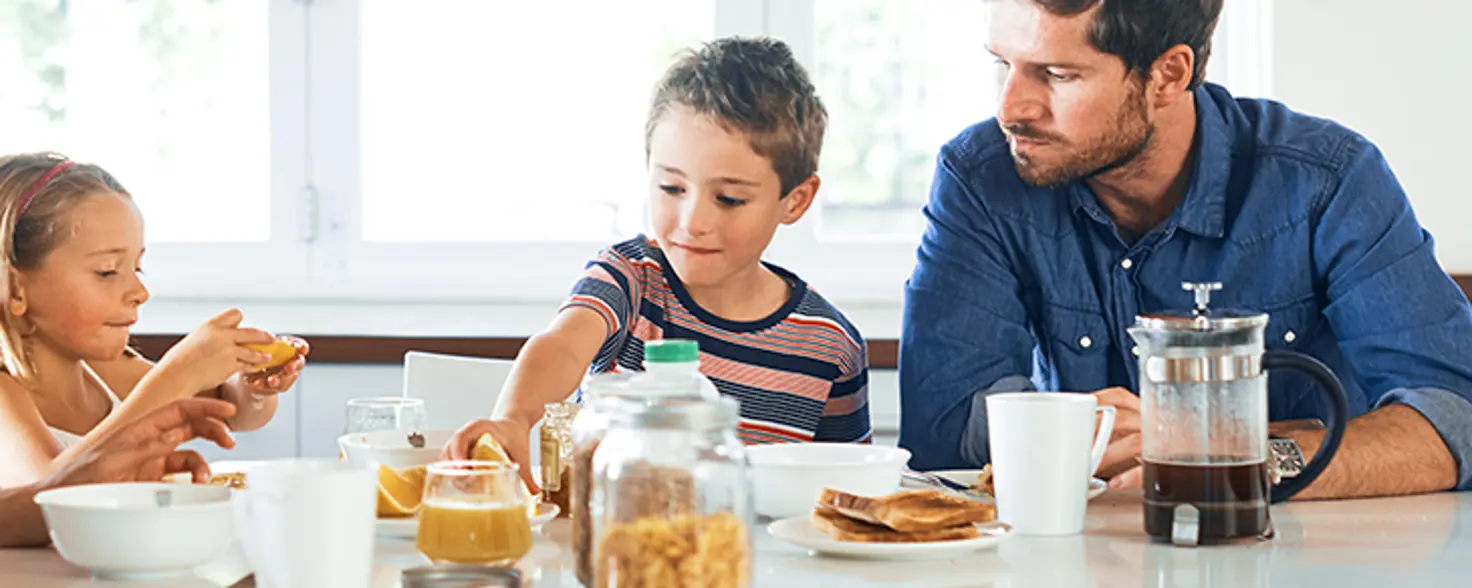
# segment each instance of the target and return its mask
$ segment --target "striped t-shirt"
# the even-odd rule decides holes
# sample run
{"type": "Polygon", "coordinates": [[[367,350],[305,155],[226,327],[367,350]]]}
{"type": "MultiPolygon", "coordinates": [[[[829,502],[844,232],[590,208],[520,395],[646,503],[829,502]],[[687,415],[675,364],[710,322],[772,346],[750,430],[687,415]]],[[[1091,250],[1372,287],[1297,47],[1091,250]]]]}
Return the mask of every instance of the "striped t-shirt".
{"type": "Polygon", "coordinates": [[[867,403],[867,350],[859,331],[834,307],[793,273],[770,264],[765,266],[788,282],[793,294],[773,315],[752,322],[737,322],[719,318],[697,305],[685,290],[656,243],[642,235],[603,250],[590,264],[563,307],[582,306],[600,313],[609,325],[608,336],[589,370],[596,372],[643,370],[643,342],[665,338],[691,339],[700,345],[700,369],[723,394],[739,400],[741,421],[737,434],[747,444],[813,441],[868,442],[872,434],[867,403]]]}

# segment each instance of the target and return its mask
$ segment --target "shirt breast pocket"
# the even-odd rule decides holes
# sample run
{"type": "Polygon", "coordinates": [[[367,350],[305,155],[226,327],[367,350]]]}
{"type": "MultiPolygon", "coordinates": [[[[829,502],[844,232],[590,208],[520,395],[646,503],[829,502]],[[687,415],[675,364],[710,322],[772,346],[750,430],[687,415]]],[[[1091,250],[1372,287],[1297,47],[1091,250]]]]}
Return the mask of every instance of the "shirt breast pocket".
{"type": "MultiPolygon", "coordinates": [[[[1283,350],[1299,352],[1327,362],[1336,344],[1315,299],[1308,298],[1267,310],[1269,320],[1264,332],[1264,347],[1268,350],[1283,350]]],[[[1272,420],[1303,418],[1315,414],[1323,394],[1317,381],[1303,373],[1293,370],[1279,369],[1269,372],[1269,413],[1272,420]]]]}
{"type": "Polygon", "coordinates": [[[1266,311],[1270,319],[1264,331],[1264,349],[1285,349],[1301,351],[1309,349],[1320,334],[1324,318],[1314,298],[1306,298],[1266,311]]]}
{"type": "Polygon", "coordinates": [[[1096,313],[1051,305],[1046,307],[1042,323],[1035,377],[1036,383],[1045,390],[1056,391],[1091,392],[1108,386],[1108,355],[1114,347],[1107,325],[1102,316],[1096,313]]]}

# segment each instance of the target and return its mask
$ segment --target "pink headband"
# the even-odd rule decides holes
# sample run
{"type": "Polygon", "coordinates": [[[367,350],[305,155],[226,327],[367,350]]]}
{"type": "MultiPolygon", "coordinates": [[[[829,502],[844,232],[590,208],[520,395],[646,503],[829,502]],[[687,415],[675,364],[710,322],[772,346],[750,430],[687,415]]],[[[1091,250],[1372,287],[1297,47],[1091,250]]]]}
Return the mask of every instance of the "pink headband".
{"type": "Polygon", "coordinates": [[[17,218],[25,213],[28,206],[34,198],[46,184],[62,172],[76,163],[72,161],[68,160],[60,162],[35,182],[28,190],[20,202],[18,210],[17,218]]]}

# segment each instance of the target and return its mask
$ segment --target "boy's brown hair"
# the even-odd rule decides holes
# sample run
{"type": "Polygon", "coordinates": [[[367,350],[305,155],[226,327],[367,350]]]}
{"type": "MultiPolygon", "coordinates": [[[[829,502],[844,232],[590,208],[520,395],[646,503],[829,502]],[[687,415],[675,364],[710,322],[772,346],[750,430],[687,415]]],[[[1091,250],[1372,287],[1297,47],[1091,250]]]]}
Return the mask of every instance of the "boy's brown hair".
{"type": "Polygon", "coordinates": [[[131,197],[111,174],[95,165],[76,163],[59,154],[46,152],[0,157],[0,272],[4,272],[4,279],[0,279],[0,299],[4,300],[5,308],[0,321],[0,357],[5,371],[25,383],[33,382],[34,370],[23,341],[32,329],[11,309],[11,299],[16,271],[38,269],[46,256],[71,235],[71,211],[88,196],[111,193],[124,197],[131,197]]]}
{"type": "Polygon", "coordinates": [[[805,69],[799,64],[786,44],[776,39],[728,37],[685,51],[665,73],[656,87],[646,125],[646,157],[651,137],[662,117],[675,107],[683,107],[711,117],[729,131],[745,134],[754,152],[769,159],[781,182],[781,195],[785,196],[816,172],[827,121],[827,113],[805,69]]]}

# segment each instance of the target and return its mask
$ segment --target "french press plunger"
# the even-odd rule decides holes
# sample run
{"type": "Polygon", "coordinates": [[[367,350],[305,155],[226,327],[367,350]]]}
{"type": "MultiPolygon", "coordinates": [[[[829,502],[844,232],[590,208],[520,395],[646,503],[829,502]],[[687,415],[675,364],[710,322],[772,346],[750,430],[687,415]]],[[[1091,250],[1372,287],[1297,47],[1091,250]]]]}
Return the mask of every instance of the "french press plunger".
{"type": "Polygon", "coordinates": [[[1264,351],[1264,332],[1269,317],[1263,313],[1208,308],[1212,291],[1221,289],[1221,283],[1184,283],[1182,288],[1195,294],[1195,307],[1189,311],[1142,314],[1128,331],[1139,346],[1139,381],[1146,532],[1155,538],[1187,546],[1246,537],[1271,537],[1272,531],[1267,504],[1285,500],[1309,485],[1323,471],[1338,448],[1346,423],[1346,400],[1340,381],[1325,365],[1308,355],[1286,350],[1264,351]],[[1304,372],[1321,384],[1331,407],[1325,439],[1313,460],[1297,476],[1274,486],[1269,467],[1268,403],[1267,370],[1286,369],[1304,372]]]}

